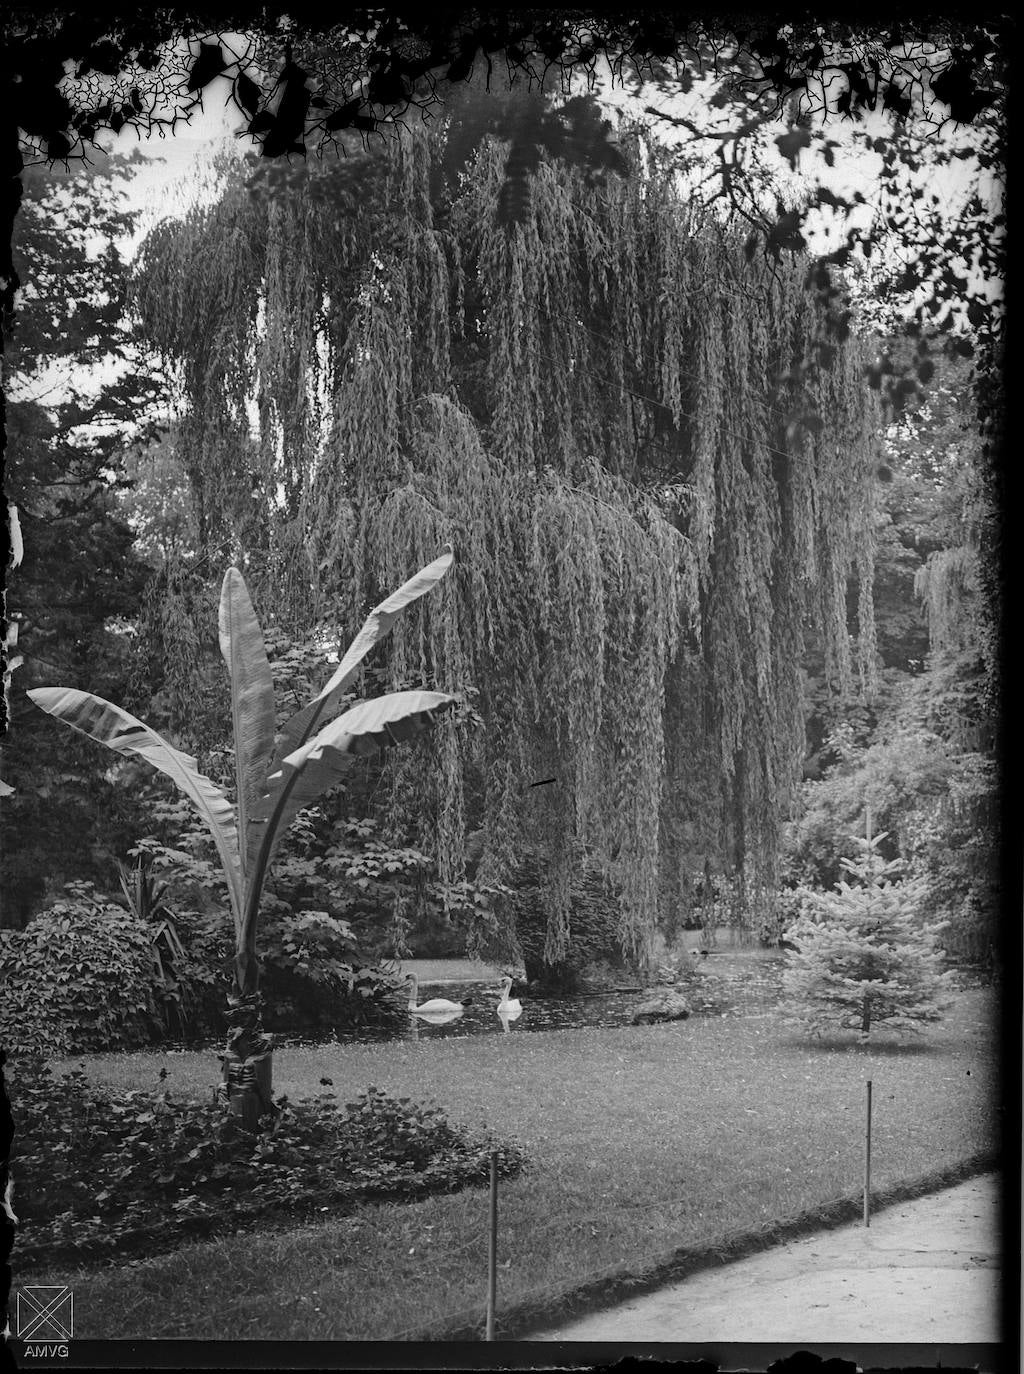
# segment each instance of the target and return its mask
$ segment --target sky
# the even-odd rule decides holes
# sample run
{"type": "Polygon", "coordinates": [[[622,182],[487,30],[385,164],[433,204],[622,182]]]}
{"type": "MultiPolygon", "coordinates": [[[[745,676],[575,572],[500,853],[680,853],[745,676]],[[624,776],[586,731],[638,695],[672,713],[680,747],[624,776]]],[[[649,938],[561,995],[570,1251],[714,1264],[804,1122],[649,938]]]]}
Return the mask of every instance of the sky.
{"type": "MultiPolygon", "coordinates": [[[[243,134],[244,117],[231,100],[229,82],[218,78],[203,94],[202,105],[173,136],[141,139],[130,129],[110,141],[112,148],[127,151],[136,146],[152,161],[129,188],[129,205],[141,211],[137,229],[125,251],[131,254],[160,217],[179,215],[213,194],[212,159],[217,153],[232,150],[240,156],[252,145],[243,134]]],[[[851,224],[866,225],[871,219],[881,163],[880,155],[855,146],[851,124],[838,121],[830,123],[826,133],[842,146],[830,168],[814,150],[803,151],[795,173],[775,147],[772,137],[785,126],[767,132],[761,146],[763,159],[775,172],[781,186],[796,194],[801,181],[811,176],[839,196],[861,191],[867,202],[856,220],[821,212],[809,220],[805,232],[811,253],[824,254],[839,246],[851,224]]],[[[637,92],[612,81],[608,67],[598,73],[596,93],[615,122],[620,118],[639,119],[651,128],[659,140],[669,146],[681,140],[669,122],[650,118],[647,106],[695,118],[698,123],[727,130],[736,124],[735,108],[714,112],[708,102],[712,84],[695,81],[688,95],[667,96],[649,84],[637,92]]],[[[937,171],[923,171],[908,183],[908,194],[936,193],[950,215],[962,201],[971,178],[971,162],[954,160],[937,171]]],[[[884,135],[890,128],[880,112],[861,119],[856,127],[868,134],[884,135]]],[[[970,147],[971,129],[946,129],[940,137],[950,143],[970,147]]],[[[976,280],[971,286],[993,299],[1002,294],[1002,282],[976,280]]],[[[703,145],[712,152],[713,143],[703,145]]]]}
{"type": "MultiPolygon", "coordinates": [[[[230,84],[220,77],[204,90],[200,106],[192,111],[188,122],[180,121],[174,134],[141,136],[130,127],[106,138],[104,146],[113,152],[141,151],[146,163],[126,184],[127,208],[139,212],[135,232],[118,246],[129,258],[160,218],[183,215],[194,205],[210,201],[216,192],[213,158],[226,152],[241,156],[253,146],[243,132],[245,117],[230,98],[230,84]]],[[[762,144],[763,159],[776,172],[780,185],[795,193],[802,178],[811,175],[839,195],[858,190],[870,201],[862,212],[863,220],[871,217],[871,199],[878,182],[879,155],[854,148],[849,123],[833,122],[826,132],[844,146],[829,169],[813,151],[802,152],[795,174],[773,144],[774,133],[784,131],[784,125],[768,130],[762,144]]],[[[671,115],[691,116],[703,127],[718,124],[723,131],[736,125],[736,109],[713,111],[708,102],[711,86],[695,80],[690,93],[667,96],[649,84],[638,91],[613,82],[607,69],[599,73],[596,92],[614,122],[621,118],[640,119],[667,145],[680,141],[669,122],[652,119],[646,108],[652,106],[671,115]]],[[[961,200],[970,175],[969,162],[954,161],[930,179],[927,189],[939,194],[950,210],[961,200]]],[[[808,236],[811,252],[825,253],[838,245],[849,224],[834,218],[831,227],[824,217],[808,236]]],[[[971,130],[950,131],[942,136],[969,143],[971,130]]],[[[989,281],[983,288],[990,297],[1001,295],[1002,283],[989,281]]],[[[870,115],[859,127],[873,132],[870,115]]],[[[876,133],[884,133],[887,127],[878,116],[876,133]]],[[[109,374],[98,372],[96,385],[107,380],[109,374]]],[[[97,241],[95,252],[105,246],[97,241]]]]}
{"type": "Polygon", "coordinates": [[[150,163],[134,177],[126,188],[128,207],[140,213],[139,223],[131,241],[132,251],[159,219],[182,214],[198,201],[208,197],[212,192],[211,163],[218,153],[235,151],[240,157],[250,147],[247,139],[238,137],[245,124],[244,116],[227,98],[227,82],[216,82],[204,95],[202,107],[192,112],[188,124],[180,123],[174,135],[141,137],[133,130],[125,129],[115,138],[108,138],[106,146],[113,153],[129,153],[137,148],[150,163]]]}

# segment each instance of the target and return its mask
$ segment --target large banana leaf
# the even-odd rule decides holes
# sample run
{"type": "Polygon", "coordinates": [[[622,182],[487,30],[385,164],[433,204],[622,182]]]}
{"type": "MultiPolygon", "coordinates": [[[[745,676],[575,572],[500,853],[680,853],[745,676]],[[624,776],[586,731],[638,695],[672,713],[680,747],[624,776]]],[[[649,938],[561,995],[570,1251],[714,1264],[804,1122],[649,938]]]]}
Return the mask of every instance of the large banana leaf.
{"type": "MultiPolygon", "coordinates": [[[[283,760],[305,744],[324,720],[353,677],[363,657],[387,634],[402,611],[436,585],[452,565],[453,553],[449,548],[405,583],[372,611],[323,690],[286,723],[275,749],[266,791],[251,806],[248,814],[249,828],[246,858],[246,872],[250,871],[263,844],[263,835],[278,802],[278,790],[284,779],[281,769],[283,760]]],[[[325,788],[321,786],[316,793],[318,797],[325,788]]]]}
{"type": "Polygon", "coordinates": [[[281,806],[277,809],[287,772],[281,769],[269,779],[270,791],[267,796],[274,802],[270,813],[276,816],[273,832],[268,831],[272,817],[258,818],[250,822],[249,837],[249,853],[246,871],[246,893],[253,887],[253,874],[260,870],[265,874],[288,827],[299,811],[314,804],[321,795],[335,784],[351,762],[352,755],[333,753],[318,760],[309,760],[294,781],[287,797],[281,806]]]}
{"type": "Polygon", "coordinates": [[[308,759],[319,760],[328,748],[343,753],[372,754],[410,738],[432,725],[438,717],[457,703],[458,698],[450,694],[419,690],[390,693],[356,705],[326,726],[315,736],[283,760],[284,769],[299,770],[308,759]]]}
{"type": "Polygon", "coordinates": [[[363,658],[389,631],[401,612],[435,586],[449,569],[453,561],[453,553],[449,550],[427,565],[382,602],[372,611],[340,662],[337,669],[321,692],[285,724],[275,755],[275,766],[307,741],[351,680],[363,658]]]}
{"type": "Polygon", "coordinates": [[[244,874],[246,863],[249,819],[264,793],[269,765],[274,748],[274,711],[273,682],[262,633],[242,576],[237,568],[230,567],[223,580],[218,619],[220,647],[231,678],[231,703],[237,789],[239,848],[244,874]]]}
{"type": "Polygon", "coordinates": [[[263,882],[278,842],[297,811],[312,804],[345,771],[352,755],[374,753],[410,738],[431,727],[439,716],[454,706],[459,699],[448,694],[419,690],[389,694],[356,706],[344,713],[282,761],[281,770],[270,779],[274,808],[267,821],[254,862],[249,867],[246,884],[245,925],[248,932],[254,929],[263,882]]]}
{"type": "Polygon", "coordinates": [[[33,689],[27,693],[37,706],[77,731],[119,753],[139,756],[171,778],[193,803],[205,821],[219,853],[237,926],[242,917],[242,878],[234,809],[222,790],[208,778],[198,772],[195,759],[174,748],[152,729],[121,708],[93,694],[75,689],[57,687],[33,689]]]}

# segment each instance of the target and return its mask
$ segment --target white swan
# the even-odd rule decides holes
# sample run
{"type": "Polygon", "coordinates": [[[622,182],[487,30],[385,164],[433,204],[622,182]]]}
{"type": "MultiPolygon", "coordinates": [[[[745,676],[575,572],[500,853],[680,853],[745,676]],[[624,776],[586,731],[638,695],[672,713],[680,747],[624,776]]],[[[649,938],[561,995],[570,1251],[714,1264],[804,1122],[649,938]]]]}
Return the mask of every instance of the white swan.
{"type": "Polygon", "coordinates": [[[504,1011],[498,1008],[496,1013],[499,1020],[505,1033],[510,1033],[510,1022],[517,1019],[521,1014],[521,1009],[512,1012],[504,1011]]]}
{"type": "Polygon", "coordinates": [[[442,998],[432,998],[417,1007],[416,1001],[418,994],[418,976],[414,973],[408,973],[405,978],[411,985],[408,1009],[411,1014],[425,1016],[429,1018],[439,1018],[450,1019],[462,1013],[465,1007],[471,1003],[472,998],[468,997],[459,1002],[455,1002],[442,998]]]}
{"type": "Polygon", "coordinates": [[[522,1005],[520,999],[513,999],[508,996],[514,980],[510,977],[506,976],[501,981],[502,996],[497,1006],[498,1015],[503,1018],[507,1015],[511,1020],[522,1013],[522,1005]]]}

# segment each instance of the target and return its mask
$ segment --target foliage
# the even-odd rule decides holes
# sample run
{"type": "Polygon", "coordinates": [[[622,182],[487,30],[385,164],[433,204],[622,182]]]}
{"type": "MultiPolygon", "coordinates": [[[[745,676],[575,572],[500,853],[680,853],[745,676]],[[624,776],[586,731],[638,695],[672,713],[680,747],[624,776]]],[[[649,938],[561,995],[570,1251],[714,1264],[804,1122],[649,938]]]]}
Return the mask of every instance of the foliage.
{"type": "Polygon", "coordinates": [[[705,65],[731,73],[744,90],[769,95],[774,113],[791,105],[795,91],[810,110],[851,118],[879,108],[899,119],[922,106],[935,126],[949,120],[969,122],[996,102],[995,85],[1006,62],[1007,20],[847,21],[830,26],[829,38],[811,16],[783,24],[774,12],[708,20],[633,9],[590,12],[492,11],[460,19],[401,6],[335,23],[312,14],[302,20],[271,5],[248,26],[248,39],[189,31],[191,42],[182,43],[180,19],[172,11],[136,12],[109,25],[90,14],[43,16],[35,22],[20,21],[5,34],[11,71],[22,88],[21,123],[33,151],[55,160],[80,155],[102,129],[131,128],[148,135],[174,127],[215,79],[228,86],[231,100],[247,121],[247,132],[266,157],[329,150],[370,132],[383,133],[421,111],[429,115],[443,98],[471,76],[491,80],[496,53],[517,85],[593,80],[599,56],[607,58],[615,72],[669,70],[683,92],[705,65]]]}
{"type": "Polygon", "coordinates": [[[452,563],[450,549],[418,572],[372,610],[330,680],[313,699],[275,732],[273,682],[262,634],[241,574],[232,566],[224,576],[218,615],[219,644],[229,674],[235,794],[233,805],[224,788],[197,770],[197,762],[130,713],[92,693],[66,688],[35,688],[30,695],[35,704],[74,730],[124,756],[144,761],[169,777],[197,811],[216,850],[229,901],[235,936],[233,993],[228,1008],[229,1038],[224,1063],[224,1091],[251,1130],[262,1113],[271,1112],[272,1038],[262,1030],[256,935],[265,880],[279,842],[295,815],[313,803],[347,770],[352,754],[373,754],[422,733],[457,702],[453,695],[420,691],[390,693],[350,708],[325,725],[362,660],[407,606],[432,588],[452,563]]]}
{"type": "Polygon", "coordinates": [[[25,1060],[17,1065],[19,1128],[15,1161],[23,1231],[18,1245],[21,1258],[44,1263],[49,1255],[107,1256],[177,1247],[183,1235],[200,1235],[288,1218],[343,1212],[366,1199],[410,1199],[485,1182],[492,1148],[498,1150],[501,1176],[514,1176],[526,1160],[520,1146],[454,1128],[440,1109],[397,1099],[372,1087],[341,1109],[329,1091],[293,1104],[281,1099],[272,1127],[258,1138],[245,1133],[217,1101],[177,1100],[166,1090],[112,1094],[91,1089],[81,1070],[57,1077],[45,1063],[25,1060]]]}
{"type": "Polygon", "coordinates": [[[151,1040],[160,1023],[155,995],[157,978],[152,945],[155,928],[97,893],[89,882],[67,884],[64,897],[36,916],[20,931],[0,931],[0,978],[6,988],[0,1010],[0,1036],[9,1048],[20,1053],[46,1052],[56,1054],[117,1047],[133,1047],[151,1040]]]}
{"type": "Polygon", "coordinates": [[[879,696],[860,707],[819,699],[808,729],[816,756],[810,761],[800,817],[791,828],[786,880],[827,886],[835,882],[848,831],[863,828],[863,807],[869,804],[874,821],[890,833],[887,856],[901,855],[926,885],[926,907],[935,919],[949,921],[945,942],[952,957],[992,964],[998,921],[998,817],[995,752],[999,721],[998,548],[993,475],[966,366],[938,359],[925,403],[912,407],[885,433],[888,481],[882,483],[875,591],[879,648],[886,662],[879,696]]]}
{"type": "MultiPolygon", "coordinates": [[[[386,956],[405,954],[410,946],[421,958],[430,955],[430,938],[461,954],[477,926],[493,923],[493,906],[508,890],[465,880],[458,884],[441,884],[431,861],[419,849],[385,844],[377,821],[349,816],[331,823],[326,815],[344,804],[344,793],[334,806],[329,798],[299,814],[284,839],[264,895],[260,945],[261,981],[273,1019],[282,1027],[308,1021],[321,1026],[348,1027],[387,1020],[393,1013],[397,982],[386,956]]],[[[196,983],[209,984],[215,969],[222,984],[229,959],[223,876],[209,859],[210,842],[181,801],[153,803],[147,810],[159,833],[139,840],[131,853],[146,856],[163,876],[189,956],[199,960],[186,981],[205,1008],[205,992],[196,983]]],[[[190,1035],[198,1035],[211,1018],[196,1005],[187,1018],[190,1035]]]]}
{"type": "MultiPolygon", "coordinates": [[[[863,308],[882,336],[905,330],[902,358],[883,346],[867,365],[866,376],[892,416],[925,391],[941,354],[950,359],[978,354],[979,382],[997,373],[1004,325],[1000,285],[1006,264],[1005,192],[1007,53],[991,31],[976,32],[967,48],[959,48],[963,36],[943,31],[916,51],[905,39],[885,49],[865,30],[817,32],[802,55],[793,45],[792,26],[785,27],[751,61],[741,53],[701,72],[704,108],[691,114],[674,99],[664,109],[644,108],[674,139],[673,157],[696,200],[749,234],[748,251],[773,256],[810,247],[815,254],[807,282],[833,310],[829,333],[834,338],[850,305],[863,308]],[[799,71],[808,55],[819,66],[813,78],[799,71]],[[848,125],[842,142],[832,136],[837,117],[848,125]],[[959,97],[977,78],[977,103],[959,97]],[[866,170],[857,178],[841,174],[857,161],[866,170]],[[795,80],[787,82],[786,64],[796,64],[795,80]],[[943,196],[943,179],[958,188],[943,196]],[[899,72],[886,84],[884,70],[899,72]]],[[[651,88],[649,72],[633,75],[640,95],[678,96],[679,78],[665,63],[651,88]]]]}
{"type": "MultiPolygon", "coordinates": [[[[403,134],[376,158],[340,133],[369,127],[389,92],[405,100],[426,71],[401,20],[372,35],[263,35],[256,60],[285,65],[265,88],[242,74],[246,59],[213,41],[160,65],[150,52],[102,115],[84,109],[74,136],[91,137],[98,122],[152,120],[147,82],[181,75],[193,91],[226,72],[255,137],[274,155],[311,136],[338,135],[352,156],[277,176],[271,156],[206,219],[159,230],[151,243],[178,295],[150,303],[147,327],[181,371],[189,406],[153,481],[190,482],[186,541],[230,533],[258,565],[286,623],[363,605],[376,594],[410,518],[424,542],[458,517],[453,478],[467,454],[492,460],[465,521],[529,569],[486,594],[470,578],[435,614],[447,644],[424,650],[424,621],[394,657],[427,659],[438,683],[482,682],[480,702],[492,739],[521,738],[541,719],[537,747],[510,759],[468,730],[437,749],[442,771],[420,815],[436,822],[438,876],[456,891],[466,824],[486,823],[490,880],[507,873],[524,841],[548,839],[550,939],[567,929],[566,879],[580,847],[593,851],[622,891],[622,932],[639,947],[693,853],[724,870],[752,870],[739,889],[753,892],[774,876],[776,799],[784,801],[799,771],[799,638],[814,619],[823,620],[822,672],[838,682],[849,675],[845,584],[856,564],[859,675],[872,679],[870,548],[853,549],[867,516],[864,485],[835,491],[805,430],[827,449],[837,407],[823,374],[838,371],[842,393],[860,376],[898,392],[908,366],[923,385],[936,374],[936,339],[919,337],[895,372],[890,354],[848,350],[847,286],[836,269],[859,271],[856,235],[806,277],[785,250],[798,246],[808,213],[853,208],[811,186],[805,204],[767,207],[767,261],[741,263],[742,238],[702,213],[688,187],[686,216],[660,192],[674,174],[650,147],[610,146],[594,104],[577,96],[557,110],[536,96],[479,99],[477,86],[447,91],[445,126],[430,155],[403,134]],[[340,52],[362,55],[375,46],[383,63],[360,100],[331,107],[340,52]],[[527,780],[557,768],[571,801],[524,816],[517,802],[527,780]],[[545,578],[561,593],[547,622],[529,624],[520,603],[545,578]],[[779,356],[781,373],[748,408],[744,379],[779,356]],[[768,343],[742,319],[742,299],[781,322],[768,343]],[[472,424],[441,426],[429,396],[458,399],[472,424]],[[353,565],[325,578],[322,555],[351,537],[353,565]],[[514,676],[523,701],[503,716],[499,693],[514,676]],[[672,613],[652,620],[667,565],[672,613]],[[321,547],[306,549],[303,516],[313,509],[321,547]],[[589,458],[625,482],[611,487],[586,470],[589,458]],[[813,472],[807,483],[777,470],[785,458],[813,472]],[[260,310],[269,325],[254,354],[248,343],[260,310]],[[253,400],[260,416],[255,436],[241,420],[253,400]],[[601,606],[597,627],[583,633],[589,604],[601,606]],[[304,85],[310,70],[323,77],[315,100],[304,85]],[[630,520],[594,518],[602,502],[630,520]],[[676,238],[657,219],[687,222],[676,238]],[[798,606],[815,587],[822,605],[798,606]]],[[[813,89],[855,120],[878,97],[885,113],[976,118],[977,167],[998,173],[1003,69],[999,35],[942,23],[929,56],[853,28],[822,34],[769,27],[739,34],[735,80],[769,94],[762,113],[774,119],[780,89],[797,93],[776,146],[795,168],[836,145],[804,127],[813,89]]],[[[935,303],[965,293],[929,202],[910,224],[903,180],[962,153],[921,144],[919,128],[903,127],[892,138],[871,136],[890,203],[863,243],[887,239],[906,260],[885,290],[935,303]]],[[[154,597],[174,723],[201,732],[210,645],[199,642],[200,570],[171,537],[154,597]]],[[[557,19],[508,55],[513,67],[548,58],[585,70],[615,26],[578,53],[570,21],[557,19]]],[[[999,269],[998,227],[975,190],[959,226],[991,274],[999,269]]],[[[680,87],[722,48],[698,25],[674,69],[680,87]]],[[[713,162],[736,184],[748,125],[732,123],[713,162]]],[[[966,564],[952,557],[934,567],[932,604],[949,604],[942,589],[966,564]]],[[[69,80],[52,113],[88,96],[88,75],[69,80]]],[[[983,301],[965,298],[971,325],[989,329],[983,301]]],[[[659,38],[663,59],[684,39],[670,23],[659,38]]],[[[471,39],[454,60],[456,76],[472,68],[471,39]]],[[[433,35],[430,62],[447,55],[450,36],[433,35]]],[[[412,772],[404,766],[384,771],[386,788],[412,772]]],[[[116,68],[120,29],[104,61],[116,68]]]]}
{"type": "Polygon", "coordinates": [[[200,546],[188,480],[181,463],[175,423],[170,422],[160,435],[148,443],[140,443],[124,457],[125,474],[130,484],[120,495],[120,510],[134,532],[136,549],[154,568],[176,562],[200,546]]]}
{"type": "MultiPolygon", "coordinates": [[[[15,326],[5,332],[6,496],[17,506],[24,544],[24,560],[9,572],[5,615],[16,625],[22,662],[15,679],[19,688],[35,687],[59,672],[76,684],[105,695],[123,692],[129,669],[129,645],[123,620],[133,612],[145,572],[118,506],[117,493],[126,481],[125,456],[133,441],[145,439],[164,384],[147,368],[123,306],[128,267],[116,244],[132,225],[122,201],[125,182],[134,170],[130,159],[102,159],[98,165],[65,173],[28,171],[13,246],[15,264],[26,278],[15,326]]],[[[96,773],[89,748],[55,739],[20,691],[10,694],[8,735],[3,742],[3,774],[15,791],[4,799],[4,841],[0,867],[4,925],[18,927],[70,877],[103,883],[130,833],[130,810],[112,779],[96,773]]]]}
{"type": "Polygon", "coordinates": [[[170,1038],[203,1039],[222,1033],[225,1028],[225,1008],[232,984],[232,958],[233,946],[229,921],[218,911],[204,912],[175,906],[170,922],[179,945],[170,964],[162,960],[163,977],[156,991],[164,1007],[163,1035],[170,1038]]]}
{"type": "Polygon", "coordinates": [[[530,983],[567,993],[592,983],[604,983],[630,966],[629,951],[622,947],[619,903],[601,873],[585,865],[570,878],[568,897],[568,927],[561,942],[553,945],[549,936],[549,923],[545,905],[549,897],[542,858],[536,854],[523,857],[511,879],[506,918],[481,934],[479,948],[484,955],[511,966],[522,966],[530,983]]]}
{"type": "MultiPolygon", "coordinates": [[[[934,732],[906,727],[889,731],[868,747],[851,746],[845,762],[838,763],[823,779],[805,785],[803,814],[791,826],[791,846],[786,873],[790,881],[828,889],[839,879],[850,832],[863,829],[865,805],[870,806],[872,821],[887,832],[887,857],[906,856],[918,808],[935,802],[946,789],[955,765],[953,755],[934,732]]],[[[839,730],[829,741],[834,749],[843,735],[839,730]]]]}
{"type": "Polygon", "coordinates": [[[270,1014],[284,1024],[294,1025],[297,1019],[319,1026],[354,1029],[405,1020],[407,997],[397,964],[370,959],[353,944],[351,927],[321,911],[272,914],[265,923],[261,945],[261,979],[270,1014]]]}
{"type": "Polygon", "coordinates": [[[202,528],[247,550],[257,604],[274,604],[297,639],[328,614],[349,617],[374,599],[408,553],[452,539],[462,561],[431,603],[418,605],[390,640],[389,684],[415,679],[475,693],[482,730],[470,722],[434,742],[434,779],[421,791],[426,761],[403,761],[383,773],[389,808],[434,831],[440,881],[462,882],[467,830],[484,829],[483,883],[506,882],[525,846],[546,851],[547,940],[557,946],[568,926],[567,883],[584,850],[618,889],[620,937],[640,956],[684,848],[701,847],[717,868],[749,867],[752,882],[772,873],[777,849],[777,805],[799,777],[801,647],[804,623],[820,625],[829,682],[848,687],[873,669],[869,607],[862,596],[859,642],[852,658],[845,605],[848,577],[870,584],[874,401],[861,385],[864,357],[852,336],[820,350],[825,314],[808,294],[801,264],[751,262],[739,235],[691,215],[656,150],[633,140],[617,150],[630,175],[599,178],[567,145],[540,151],[510,228],[501,197],[524,106],[466,92],[437,138],[413,131],[374,151],[295,168],[250,165],[227,176],[219,202],[155,229],[141,250],[135,297],[148,336],[181,378],[180,448],[202,528]],[[555,775],[560,787],[522,799],[527,783],[555,775]]]}
{"type": "MultiPolygon", "coordinates": [[[[877,732],[871,745],[856,747],[821,779],[805,785],[803,815],[790,826],[789,852],[783,871],[789,885],[831,886],[839,877],[849,832],[863,827],[867,803],[873,822],[885,828],[884,854],[903,859],[923,885],[925,908],[947,926],[946,944],[951,956],[988,963],[994,958],[998,916],[998,825],[994,761],[983,754],[955,749],[935,731],[905,715],[877,732]]],[[[913,685],[908,695],[911,705],[934,681],[926,678],[913,685]]]]}
{"type": "Polygon", "coordinates": [[[950,1002],[948,992],[953,974],[942,971],[942,953],[934,943],[945,922],[926,921],[921,915],[925,887],[921,879],[892,880],[905,866],[901,860],[885,861],[880,852],[882,833],[872,839],[854,838],[857,858],[841,860],[841,866],[855,881],[840,880],[831,893],[801,890],[805,913],[784,932],[796,950],[788,950],[783,983],[790,1017],[818,1035],[828,1026],[859,1030],[862,1042],[879,1023],[898,1032],[920,1032],[923,1023],[938,1020],[950,1002]]]}

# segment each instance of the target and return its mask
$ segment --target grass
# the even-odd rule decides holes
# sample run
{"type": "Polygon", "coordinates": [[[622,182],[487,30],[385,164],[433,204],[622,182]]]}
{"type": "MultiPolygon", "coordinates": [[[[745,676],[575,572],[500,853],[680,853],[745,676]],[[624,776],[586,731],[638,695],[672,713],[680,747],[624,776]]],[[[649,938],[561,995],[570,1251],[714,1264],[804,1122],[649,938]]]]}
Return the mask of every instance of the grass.
{"type": "MultiPolygon", "coordinates": [[[[772,1018],[693,1019],[671,1025],[352,1046],[288,1048],[275,1055],[275,1089],[296,1097],[316,1093],[325,1074],[343,1101],[368,1085],[442,1105],[451,1117],[521,1140],[534,1162],[524,1177],[501,1185],[498,1308],[554,1312],[585,1284],[623,1283],[657,1266],[680,1249],[726,1252],[737,1233],[766,1228],[856,1194],[861,1181],[865,1079],[874,1084],[873,1182],[881,1190],[946,1169],[995,1146],[998,1134],[996,1069],[990,995],[974,989],[960,994],[948,1018],[917,1046],[808,1043],[772,1018]]],[[[86,1337],[383,1340],[443,1337],[465,1325],[481,1327],[486,1295],[487,1199],[484,1191],[469,1190],[408,1205],[367,1205],[348,1217],[185,1245],[175,1253],[115,1268],[18,1275],[21,1282],[71,1284],[76,1295],[76,1333],[86,1337]],[[190,1294],[188,1303],[167,1303],[171,1290],[190,1294]]],[[[183,1093],[207,1091],[218,1069],[213,1056],[141,1054],[87,1057],[89,1078],[116,1087],[139,1087],[167,1068],[166,1086],[183,1093]]],[[[17,1209],[30,1221],[30,1199],[17,1209]]]]}

